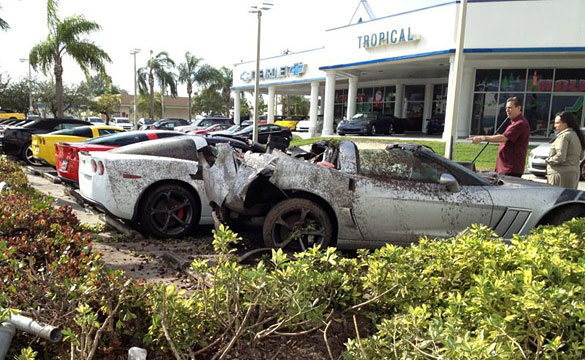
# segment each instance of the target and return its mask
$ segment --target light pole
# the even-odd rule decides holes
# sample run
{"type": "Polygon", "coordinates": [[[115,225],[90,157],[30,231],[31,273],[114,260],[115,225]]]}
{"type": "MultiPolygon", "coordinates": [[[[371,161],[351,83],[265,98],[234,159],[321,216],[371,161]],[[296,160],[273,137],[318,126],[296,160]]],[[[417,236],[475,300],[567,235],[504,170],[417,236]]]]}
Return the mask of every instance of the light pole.
{"type": "Polygon", "coordinates": [[[28,58],[20,58],[20,62],[27,62],[28,64],[28,77],[29,97],[29,110],[28,114],[30,114],[33,112],[32,95],[32,88],[31,81],[32,83],[31,76],[31,67],[30,62],[28,58]]]}
{"type": "Polygon", "coordinates": [[[134,94],[133,115],[133,125],[134,129],[137,129],[137,122],[136,118],[137,108],[137,80],[136,59],[136,54],[140,52],[140,49],[134,48],[136,49],[131,50],[130,54],[132,54],[134,58],[134,94]]]}
{"type": "Polygon", "coordinates": [[[258,140],[258,124],[259,118],[258,103],[259,81],[259,74],[260,52],[261,25],[262,11],[270,10],[274,3],[263,2],[258,6],[251,6],[250,13],[256,13],[258,21],[257,32],[257,41],[256,64],[255,76],[254,105],[253,137],[252,140],[256,143],[258,140]]]}

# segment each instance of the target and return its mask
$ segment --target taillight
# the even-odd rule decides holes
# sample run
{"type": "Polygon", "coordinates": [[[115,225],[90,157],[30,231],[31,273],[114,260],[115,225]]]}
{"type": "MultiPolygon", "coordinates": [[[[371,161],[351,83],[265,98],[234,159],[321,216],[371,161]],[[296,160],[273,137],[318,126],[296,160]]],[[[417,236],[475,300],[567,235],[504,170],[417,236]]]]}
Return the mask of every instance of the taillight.
{"type": "Polygon", "coordinates": [[[103,175],[105,171],[105,167],[103,162],[101,161],[99,161],[97,165],[98,169],[98,173],[99,175],[103,175]]]}

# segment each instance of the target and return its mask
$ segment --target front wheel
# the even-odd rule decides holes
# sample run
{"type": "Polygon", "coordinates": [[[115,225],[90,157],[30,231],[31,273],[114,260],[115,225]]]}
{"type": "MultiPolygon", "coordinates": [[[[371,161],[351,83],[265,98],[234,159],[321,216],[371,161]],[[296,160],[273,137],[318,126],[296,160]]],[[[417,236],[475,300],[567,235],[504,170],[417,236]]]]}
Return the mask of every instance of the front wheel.
{"type": "Polygon", "coordinates": [[[333,234],[333,228],[329,216],[325,210],[314,202],[310,200],[298,198],[292,198],[283,201],[275,205],[268,213],[265,219],[263,227],[263,238],[266,247],[281,248],[303,251],[315,245],[319,245],[323,248],[327,247],[331,242],[333,234]]]}
{"type": "Polygon", "coordinates": [[[42,163],[34,158],[33,153],[31,142],[27,142],[23,148],[22,152],[21,157],[27,164],[27,165],[40,166],[42,165],[42,163]]]}
{"type": "Polygon", "coordinates": [[[181,185],[171,184],[164,184],[155,188],[148,194],[140,213],[141,223],[149,234],[158,238],[179,238],[188,235],[199,222],[200,212],[200,205],[190,191],[181,185]]]}

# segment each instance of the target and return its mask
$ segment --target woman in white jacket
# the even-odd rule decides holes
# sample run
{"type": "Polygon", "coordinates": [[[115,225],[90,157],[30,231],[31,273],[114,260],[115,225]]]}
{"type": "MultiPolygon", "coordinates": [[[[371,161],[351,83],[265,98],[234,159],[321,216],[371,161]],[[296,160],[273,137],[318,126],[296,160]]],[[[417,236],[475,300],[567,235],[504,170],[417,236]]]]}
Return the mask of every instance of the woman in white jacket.
{"type": "Polygon", "coordinates": [[[585,139],[581,131],[573,113],[564,111],[557,114],[555,118],[554,124],[557,135],[551,142],[550,153],[546,161],[547,167],[547,182],[552,185],[561,186],[566,188],[577,189],[578,183],[580,176],[580,162],[583,157],[585,146],[585,139]]]}

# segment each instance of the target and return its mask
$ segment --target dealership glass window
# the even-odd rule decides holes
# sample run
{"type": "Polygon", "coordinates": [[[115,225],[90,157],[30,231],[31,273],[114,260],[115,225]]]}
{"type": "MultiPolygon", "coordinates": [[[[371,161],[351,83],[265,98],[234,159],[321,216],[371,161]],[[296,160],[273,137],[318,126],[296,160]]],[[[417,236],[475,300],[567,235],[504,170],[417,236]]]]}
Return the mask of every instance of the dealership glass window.
{"type": "Polygon", "coordinates": [[[585,92],[585,69],[557,69],[555,75],[554,92],[585,92]]]}
{"type": "Polygon", "coordinates": [[[446,109],[447,93],[447,84],[437,84],[433,86],[432,110],[432,118],[436,118],[444,120],[445,113],[446,109]]]}
{"type": "Polygon", "coordinates": [[[486,70],[476,70],[476,76],[475,91],[497,91],[499,88],[500,73],[500,69],[490,69],[486,70]]]}
{"type": "Polygon", "coordinates": [[[383,113],[386,114],[394,114],[396,95],[396,86],[386,86],[384,89],[384,104],[383,113]]]}
{"type": "Polygon", "coordinates": [[[476,135],[480,135],[493,134],[495,129],[494,127],[497,113],[497,92],[488,92],[486,93],[478,93],[474,94],[473,111],[470,133],[476,135]]]}
{"type": "Polygon", "coordinates": [[[553,85],[553,81],[554,69],[528,69],[528,79],[526,91],[529,92],[548,92],[552,91],[553,85]]]}
{"type": "Polygon", "coordinates": [[[583,119],[582,105],[585,98],[585,69],[563,69],[530,68],[526,69],[491,69],[487,70],[477,69],[476,76],[473,110],[470,133],[474,135],[488,134],[496,123],[506,118],[505,111],[505,100],[513,95],[521,98],[523,102],[523,112],[530,124],[532,137],[550,137],[553,133],[552,119],[558,109],[574,111],[581,123],[583,119]]]}
{"type": "Polygon", "coordinates": [[[337,122],[342,119],[347,114],[347,110],[348,90],[346,89],[335,90],[334,116],[334,118],[337,122]]]}
{"type": "Polygon", "coordinates": [[[550,93],[527,93],[525,102],[524,111],[525,116],[530,124],[532,136],[542,136],[547,137],[552,135],[554,131],[549,114],[551,102],[551,97],[550,93]]]}
{"type": "Polygon", "coordinates": [[[519,91],[524,92],[526,85],[526,69],[503,69],[502,71],[500,85],[500,91],[505,92],[515,92],[519,91]]]}

